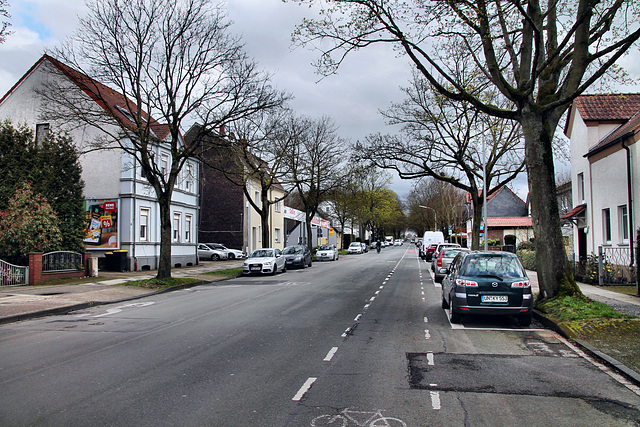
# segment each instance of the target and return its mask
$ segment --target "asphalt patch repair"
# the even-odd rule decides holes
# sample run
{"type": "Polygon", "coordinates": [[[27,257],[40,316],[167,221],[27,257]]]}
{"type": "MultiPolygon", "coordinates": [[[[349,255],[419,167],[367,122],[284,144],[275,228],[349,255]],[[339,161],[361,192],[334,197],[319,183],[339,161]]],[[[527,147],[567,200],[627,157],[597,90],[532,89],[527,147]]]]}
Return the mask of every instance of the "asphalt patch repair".
{"type": "Polygon", "coordinates": [[[459,392],[568,397],[586,399],[600,399],[615,395],[620,386],[614,379],[603,373],[589,361],[582,358],[534,355],[470,354],[433,353],[433,365],[429,365],[427,353],[407,353],[410,388],[417,389],[459,392]]]}

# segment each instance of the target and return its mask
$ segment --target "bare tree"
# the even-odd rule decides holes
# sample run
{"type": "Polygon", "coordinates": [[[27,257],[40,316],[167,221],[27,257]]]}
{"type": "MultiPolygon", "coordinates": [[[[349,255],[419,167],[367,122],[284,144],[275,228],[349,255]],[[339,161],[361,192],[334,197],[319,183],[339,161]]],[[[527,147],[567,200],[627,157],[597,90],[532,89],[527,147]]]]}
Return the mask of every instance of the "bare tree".
{"type": "MultiPolygon", "coordinates": [[[[0,43],[3,43],[8,35],[13,33],[7,29],[12,24],[7,21],[2,21],[0,24],[0,43]]],[[[8,0],[0,0],[0,17],[7,18],[11,17],[7,9],[9,5],[8,0]]]]}
{"type": "Polygon", "coordinates": [[[291,152],[287,158],[289,163],[290,176],[289,181],[296,198],[305,214],[306,218],[307,246],[312,250],[313,244],[311,240],[312,232],[311,221],[317,212],[320,205],[334,189],[340,187],[344,178],[340,173],[342,163],[345,158],[344,150],[347,145],[346,141],[338,136],[337,129],[331,119],[326,116],[316,120],[305,118],[292,117],[287,128],[287,134],[292,138],[293,144],[291,152]]]}
{"type": "MultiPolygon", "coordinates": [[[[492,116],[515,120],[521,124],[525,142],[525,155],[535,236],[539,283],[541,288],[538,301],[561,295],[580,295],[564,252],[557,202],[553,158],[553,137],[559,122],[573,100],[614,67],[616,63],[640,38],[640,26],[628,24],[638,22],[638,3],[620,0],[505,1],[497,0],[426,2],[422,0],[395,2],[384,0],[330,0],[335,7],[322,8],[322,20],[305,20],[297,32],[300,42],[317,46],[322,55],[318,64],[323,74],[333,73],[349,53],[376,43],[394,43],[438,92],[453,100],[470,102],[479,110],[492,116]],[[493,103],[494,98],[456,78],[456,57],[447,55],[452,45],[462,48],[476,65],[477,73],[486,77],[489,92],[495,90],[512,102],[508,109],[493,103]]],[[[293,0],[313,4],[317,0],[293,0]]]]}
{"type": "Polygon", "coordinates": [[[229,122],[281,104],[285,97],[270,87],[268,76],[258,70],[257,65],[248,59],[238,38],[229,34],[229,24],[220,6],[206,0],[133,0],[124,2],[117,0],[88,0],[88,15],[80,19],[76,33],[55,55],[93,79],[80,77],[83,90],[104,109],[89,108],[85,93],[75,96],[53,80],[41,93],[48,102],[44,114],[51,118],[99,128],[106,137],[101,141],[96,141],[92,148],[117,147],[132,156],[155,191],[159,205],[161,233],[160,256],[157,277],[163,278],[171,276],[171,229],[170,206],[174,187],[184,163],[198,151],[197,145],[187,146],[182,139],[181,130],[188,121],[198,121],[203,136],[229,122]],[[170,151],[169,165],[164,165],[153,155],[159,145],[170,151]],[[111,100],[114,90],[124,103],[116,107],[111,100]],[[161,126],[167,136],[159,138],[161,126]]]}
{"type": "Polygon", "coordinates": [[[430,177],[449,184],[469,193],[474,209],[474,217],[472,235],[472,247],[478,250],[480,227],[482,221],[483,191],[485,175],[488,196],[515,179],[524,169],[524,157],[522,139],[519,125],[514,121],[487,116],[481,113],[469,103],[453,101],[439,94],[422,78],[416,74],[410,87],[404,89],[408,99],[399,104],[395,104],[387,111],[383,112],[391,124],[401,124],[404,137],[377,134],[368,137],[363,144],[358,145],[356,151],[359,157],[370,161],[380,167],[395,170],[403,180],[430,177]]]}

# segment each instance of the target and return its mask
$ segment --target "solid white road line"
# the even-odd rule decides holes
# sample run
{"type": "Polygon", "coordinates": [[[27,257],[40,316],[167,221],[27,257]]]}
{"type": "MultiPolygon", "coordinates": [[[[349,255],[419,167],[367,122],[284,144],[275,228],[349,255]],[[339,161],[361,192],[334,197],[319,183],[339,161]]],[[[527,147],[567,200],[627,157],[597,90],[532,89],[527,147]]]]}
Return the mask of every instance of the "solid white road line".
{"type": "Polygon", "coordinates": [[[311,377],[307,379],[307,380],[296,394],[292,399],[294,401],[300,401],[308,390],[310,389],[312,385],[317,379],[318,378],[312,377],[311,377]]]}

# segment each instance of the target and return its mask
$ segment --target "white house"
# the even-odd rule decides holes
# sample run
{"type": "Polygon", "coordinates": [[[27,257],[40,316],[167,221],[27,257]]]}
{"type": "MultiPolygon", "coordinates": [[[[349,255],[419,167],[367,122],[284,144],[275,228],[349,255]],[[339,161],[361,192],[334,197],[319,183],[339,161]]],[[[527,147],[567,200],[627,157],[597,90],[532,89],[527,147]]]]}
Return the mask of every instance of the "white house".
{"type": "MultiPolygon", "coordinates": [[[[126,251],[129,269],[157,269],[160,249],[160,229],[159,208],[154,190],[148,185],[134,159],[118,146],[110,149],[93,151],[86,149],[105,134],[103,130],[78,123],[65,123],[43,117],[42,110],[43,99],[35,90],[44,88],[48,79],[58,79],[93,108],[100,109],[105,107],[95,99],[112,104],[110,110],[120,112],[113,115],[126,126],[128,119],[126,106],[132,104],[129,99],[49,56],[44,54],[0,100],[0,119],[9,119],[15,125],[24,123],[35,131],[37,139],[48,131],[67,130],[81,153],[80,160],[85,188],[87,227],[85,237],[86,248],[96,256],[103,258],[108,251],[126,251]],[[98,97],[87,89],[87,82],[91,82],[91,89],[100,92],[98,97]]],[[[197,261],[196,241],[197,237],[198,161],[190,160],[185,165],[172,197],[171,216],[173,221],[172,246],[172,265],[194,265],[197,261]]],[[[153,149],[161,167],[168,167],[170,156],[168,149],[160,144],[153,149]]],[[[168,129],[144,113],[159,139],[167,138],[168,129]]],[[[123,141],[126,145],[129,137],[123,134],[123,141]]],[[[114,122],[113,129],[118,127],[114,122]]]]}
{"type": "Polygon", "coordinates": [[[588,95],[577,97],[568,113],[565,134],[570,138],[573,209],[562,217],[574,223],[575,261],[584,261],[590,253],[597,254],[599,247],[617,249],[624,254],[624,263],[630,264],[633,258],[634,236],[630,231],[637,228],[640,198],[640,166],[636,143],[640,137],[640,94],[618,94],[614,95],[588,95]]]}

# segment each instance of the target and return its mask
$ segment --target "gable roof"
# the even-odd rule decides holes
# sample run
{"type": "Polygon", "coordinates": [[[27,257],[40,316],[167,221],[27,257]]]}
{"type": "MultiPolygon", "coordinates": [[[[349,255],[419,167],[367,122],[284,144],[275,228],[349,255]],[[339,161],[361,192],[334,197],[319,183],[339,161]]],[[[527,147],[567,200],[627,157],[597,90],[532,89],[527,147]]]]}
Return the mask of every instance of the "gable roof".
{"type": "Polygon", "coordinates": [[[529,217],[487,217],[487,223],[489,228],[507,228],[528,227],[532,227],[532,217],[528,216],[529,217]]]}
{"type": "Polygon", "coordinates": [[[640,94],[610,94],[606,95],[583,95],[576,98],[574,104],[584,121],[627,121],[640,110],[640,94]]]}
{"type": "MultiPolygon", "coordinates": [[[[124,95],[117,92],[105,85],[52,57],[45,54],[26,72],[0,100],[0,104],[39,66],[46,61],[51,64],[99,105],[103,109],[117,120],[123,125],[131,130],[135,130],[135,122],[129,111],[137,111],[136,104],[124,95]]],[[[169,133],[169,126],[165,124],[160,124],[142,109],[140,114],[143,120],[149,123],[152,131],[161,140],[165,138],[169,133]]]]}
{"type": "MultiPolygon", "coordinates": [[[[635,134],[640,130],[640,94],[635,93],[631,94],[582,95],[576,98],[573,105],[577,110],[585,123],[592,122],[597,122],[620,123],[620,126],[615,129],[588,150],[584,157],[591,156],[619,142],[621,138],[625,138],[635,134]]],[[[569,126],[569,118],[566,125],[569,126]]],[[[570,116],[571,108],[568,112],[570,116]]]]}

